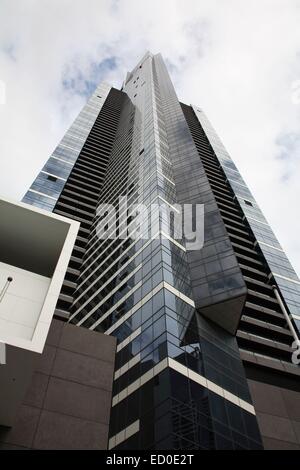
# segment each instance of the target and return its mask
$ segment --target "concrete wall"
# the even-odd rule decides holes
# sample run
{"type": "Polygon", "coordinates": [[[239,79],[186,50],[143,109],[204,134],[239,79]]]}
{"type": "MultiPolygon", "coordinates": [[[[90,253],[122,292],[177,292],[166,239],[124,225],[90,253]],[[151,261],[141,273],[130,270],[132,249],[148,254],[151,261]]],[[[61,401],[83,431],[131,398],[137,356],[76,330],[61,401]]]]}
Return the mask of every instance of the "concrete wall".
{"type": "Polygon", "coordinates": [[[31,383],[24,400],[18,411],[14,425],[10,428],[0,426],[0,449],[20,449],[24,448],[43,449],[107,449],[109,423],[116,342],[115,338],[53,319],[44,350],[38,361],[31,383]]]}
{"type": "Polygon", "coordinates": [[[280,450],[300,450],[300,392],[253,380],[248,380],[249,385],[257,417],[258,423],[262,437],[264,448],[268,450],[273,449],[280,450]]]}

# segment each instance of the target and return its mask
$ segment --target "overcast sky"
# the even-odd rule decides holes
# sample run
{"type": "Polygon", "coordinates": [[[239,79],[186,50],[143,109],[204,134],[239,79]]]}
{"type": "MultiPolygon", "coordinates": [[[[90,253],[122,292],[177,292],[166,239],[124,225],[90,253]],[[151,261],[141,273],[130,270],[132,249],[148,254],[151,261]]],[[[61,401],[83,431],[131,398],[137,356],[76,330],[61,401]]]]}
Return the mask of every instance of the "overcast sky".
{"type": "Polygon", "coordinates": [[[296,269],[300,273],[299,207],[300,193],[300,0],[148,0],[0,0],[0,195],[20,200],[42,166],[93,90],[97,83],[103,80],[119,88],[126,74],[148,50],[154,53],[161,52],[166,62],[180,100],[188,104],[195,104],[203,108],[244,177],[296,269]]]}

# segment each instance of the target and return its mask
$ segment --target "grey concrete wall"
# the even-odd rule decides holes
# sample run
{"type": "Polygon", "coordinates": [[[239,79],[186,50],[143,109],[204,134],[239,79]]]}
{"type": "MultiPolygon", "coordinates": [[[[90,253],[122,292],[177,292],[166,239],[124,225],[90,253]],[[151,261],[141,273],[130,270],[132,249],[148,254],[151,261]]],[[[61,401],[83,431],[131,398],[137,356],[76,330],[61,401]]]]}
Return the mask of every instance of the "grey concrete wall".
{"type": "Polygon", "coordinates": [[[253,380],[248,380],[249,385],[257,417],[258,423],[262,437],[264,448],[268,450],[275,449],[280,450],[300,450],[300,396],[299,392],[253,380]]]}
{"type": "Polygon", "coordinates": [[[106,449],[107,447],[116,343],[115,338],[56,320],[53,320],[43,353],[39,359],[25,398],[17,414],[14,425],[10,428],[0,426],[0,449],[20,449],[24,448],[43,449],[106,449]]]}

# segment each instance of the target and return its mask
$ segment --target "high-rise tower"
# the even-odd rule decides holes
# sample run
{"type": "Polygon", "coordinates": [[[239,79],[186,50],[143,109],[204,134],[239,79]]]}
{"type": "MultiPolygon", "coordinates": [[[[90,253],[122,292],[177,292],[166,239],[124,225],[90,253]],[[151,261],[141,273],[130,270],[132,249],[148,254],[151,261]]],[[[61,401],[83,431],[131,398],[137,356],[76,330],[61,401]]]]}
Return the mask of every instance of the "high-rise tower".
{"type": "Polygon", "coordinates": [[[120,91],[101,83],[53,153],[22,201],[79,221],[81,225],[55,313],[55,317],[82,327],[115,336],[118,340],[111,412],[109,449],[243,449],[300,447],[299,367],[292,362],[292,342],[299,341],[300,317],[300,282],[244,181],[200,108],[179,102],[161,56],[147,53],[127,77],[120,91]],[[164,205],[176,212],[176,204],[204,204],[204,246],[190,251],[184,237],[177,239],[167,232],[168,218],[162,210],[157,222],[157,232],[153,238],[124,237],[122,221],[135,224],[135,213],[130,210],[136,203],[164,205]],[[98,205],[110,203],[117,207],[117,238],[99,239],[97,229],[99,222],[98,205]],[[118,203],[120,196],[127,196],[127,206],[118,203]]]}

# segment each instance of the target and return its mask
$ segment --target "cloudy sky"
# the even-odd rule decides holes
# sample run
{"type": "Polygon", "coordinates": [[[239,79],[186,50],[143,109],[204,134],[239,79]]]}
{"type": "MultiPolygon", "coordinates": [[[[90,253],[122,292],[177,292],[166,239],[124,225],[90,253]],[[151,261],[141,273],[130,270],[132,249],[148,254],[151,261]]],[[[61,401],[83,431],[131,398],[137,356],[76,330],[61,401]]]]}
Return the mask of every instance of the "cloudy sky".
{"type": "Polygon", "coordinates": [[[300,273],[299,207],[300,195],[300,0],[132,0],[0,0],[0,195],[16,199],[20,199],[98,82],[104,80],[119,88],[127,70],[131,69],[146,51],[161,52],[165,59],[180,100],[188,104],[193,103],[203,108],[244,177],[296,269],[300,273]]]}

